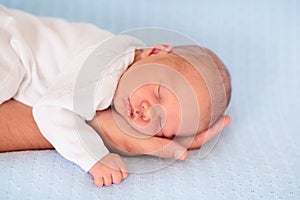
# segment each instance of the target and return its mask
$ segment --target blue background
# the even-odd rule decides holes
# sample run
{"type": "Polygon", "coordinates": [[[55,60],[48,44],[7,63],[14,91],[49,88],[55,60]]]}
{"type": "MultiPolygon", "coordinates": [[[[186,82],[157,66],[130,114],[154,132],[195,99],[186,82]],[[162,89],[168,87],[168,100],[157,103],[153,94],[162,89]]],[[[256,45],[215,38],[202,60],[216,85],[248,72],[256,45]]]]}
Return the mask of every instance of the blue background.
{"type": "MultiPolygon", "coordinates": [[[[115,33],[134,28],[145,27],[159,27],[172,29],[190,36],[200,44],[213,50],[227,65],[231,74],[233,91],[231,104],[227,112],[232,116],[232,123],[222,134],[217,145],[205,159],[199,160],[197,151],[191,151],[189,160],[182,162],[175,162],[170,166],[158,171],[142,174],[131,174],[122,184],[100,189],[94,186],[91,177],[76,166],[71,164],[54,151],[40,151],[18,152],[0,154],[0,199],[104,199],[193,199],[300,199],[300,131],[299,127],[300,95],[300,1],[292,0],[255,0],[240,1],[202,0],[198,1],[188,0],[184,1],[158,0],[123,1],[85,0],[29,0],[25,1],[13,0],[8,1],[0,0],[0,3],[8,7],[20,9],[37,15],[61,17],[73,21],[89,22],[115,33]]],[[[141,168],[157,161],[157,158],[142,158],[133,159],[125,158],[129,166],[136,165],[141,168]]]]}

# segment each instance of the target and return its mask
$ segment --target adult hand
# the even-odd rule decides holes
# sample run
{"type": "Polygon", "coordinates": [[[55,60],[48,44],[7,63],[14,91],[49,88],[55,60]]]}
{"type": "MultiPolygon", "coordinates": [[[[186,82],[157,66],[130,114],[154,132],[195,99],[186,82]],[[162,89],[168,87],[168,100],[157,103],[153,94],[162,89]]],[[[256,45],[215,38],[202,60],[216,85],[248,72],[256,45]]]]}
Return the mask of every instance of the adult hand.
{"type": "Polygon", "coordinates": [[[144,155],[149,155],[156,156],[164,158],[172,158],[176,159],[183,160],[187,158],[188,154],[187,150],[191,149],[195,149],[200,147],[208,141],[218,134],[229,124],[231,120],[229,116],[225,115],[220,118],[212,127],[207,130],[200,133],[192,137],[176,137],[176,139],[172,140],[168,138],[157,137],[155,136],[150,137],[146,137],[141,134],[131,127],[121,116],[116,113],[113,114],[111,109],[104,110],[106,111],[97,112],[96,117],[92,121],[88,122],[99,134],[102,138],[105,144],[113,151],[120,154],[129,156],[144,155]],[[126,131],[130,131],[131,134],[128,134],[123,131],[125,129],[126,131]],[[123,130],[120,129],[121,126],[123,130]],[[139,135],[142,137],[137,137],[139,135]]]}
{"type": "Polygon", "coordinates": [[[230,116],[226,115],[223,115],[208,129],[202,132],[198,133],[194,136],[186,137],[179,137],[175,138],[175,141],[183,145],[189,145],[188,148],[190,150],[199,148],[204,144],[209,141],[216,136],[221,133],[226,126],[231,122],[231,120],[230,116]]]}

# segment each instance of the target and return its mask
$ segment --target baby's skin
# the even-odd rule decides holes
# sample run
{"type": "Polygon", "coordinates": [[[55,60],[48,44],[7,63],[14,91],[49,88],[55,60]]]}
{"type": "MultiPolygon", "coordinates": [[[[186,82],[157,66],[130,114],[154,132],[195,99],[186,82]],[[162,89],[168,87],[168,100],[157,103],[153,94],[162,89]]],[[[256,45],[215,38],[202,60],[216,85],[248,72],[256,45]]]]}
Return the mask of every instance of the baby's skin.
{"type": "MultiPolygon", "coordinates": [[[[136,52],[135,61],[122,76],[119,82],[113,101],[114,110],[99,111],[97,114],[98,127],[95,120],[89,124],[100,133],[113,133],[115,137],[103,134],[101,138],[109,137],[106,141],[110,141],[110,145],[106,144],[108,146],[117,146],[118,153],[130,152],[132,154],[145,154],[176,159],[177,160],[185,160],[188,155],[187,149],[198,148],[221,131],[230,121],[229,116],[222,116],[214,125],[209,128],[207,124],[202,124],[203,120],[196,117],[182,120],[183,110],[188,110],[189,116],[197,116],[198,109],[192,108],[183,104],[181,100],[185,99],[191,102],[192,97],[190,93],[185,92],[183,97],[178,97],[178,92],[180,87],[185,89],[175,75],[167,68],[176,69],[174,63],[169,61],[173,58],[171,45],[161,44],[148,49],[136,52]],[[154,145],[147,149],[146,139],[152,138],[154,145]],[[191,125],[197,123],[197,130],[190,129],[191,125]],[[156,136],[166,138],[155,141],[156,136]],[[136,144],[133,147],[129,144],[136,144]]],[[[109,153],[92,167],[88,172],[93,175],[95,184],[100,187],[118,183],[129,175],[126,165],[118,154],[113,153],[109,153]]],[[[197,106],[206,108],[209,107],[210,96],[200,75],[197,81],[187,83],[196,92],[197,106]]],[[[193,66],[186,66],[192,68],[188,70],[193,70],[193,66]]],[[[180,65],[188,65],[182,62],[180,65]]],[[[186,76],[184,73],[179,75],[186,76]]]]}

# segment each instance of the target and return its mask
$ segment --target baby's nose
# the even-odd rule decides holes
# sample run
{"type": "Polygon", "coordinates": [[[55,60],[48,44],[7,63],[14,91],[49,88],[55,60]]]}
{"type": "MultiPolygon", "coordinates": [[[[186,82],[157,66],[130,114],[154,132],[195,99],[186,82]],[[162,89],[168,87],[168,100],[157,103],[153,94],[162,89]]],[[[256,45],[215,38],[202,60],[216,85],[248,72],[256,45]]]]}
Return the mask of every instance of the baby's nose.
{"type": "Polygon", "coordinates": [[[143,102],[142,100],[141,107],[141,116],[144,121],[149,121],[151,119],[150,112],[151,106],[149,102],[145,100],[143,102]]]}

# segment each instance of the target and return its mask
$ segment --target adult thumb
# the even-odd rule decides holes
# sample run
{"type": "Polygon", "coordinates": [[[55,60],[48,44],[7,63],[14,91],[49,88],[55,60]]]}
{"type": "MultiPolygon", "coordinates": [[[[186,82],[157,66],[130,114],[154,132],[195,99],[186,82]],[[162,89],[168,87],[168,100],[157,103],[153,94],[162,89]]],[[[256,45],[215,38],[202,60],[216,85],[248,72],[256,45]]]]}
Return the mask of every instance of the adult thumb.
{"type": "Polygon", "coordinates": [[[186,148],[178,143],[174,141],[167,138],[155,137],[151,137],[144,141],[143,148],[143,150],[144,154],[149,155],[155,156],[163,158],[170,158],[178,160],[185,160],[188,156],[188,152],[186,148]]]}

